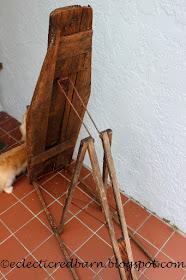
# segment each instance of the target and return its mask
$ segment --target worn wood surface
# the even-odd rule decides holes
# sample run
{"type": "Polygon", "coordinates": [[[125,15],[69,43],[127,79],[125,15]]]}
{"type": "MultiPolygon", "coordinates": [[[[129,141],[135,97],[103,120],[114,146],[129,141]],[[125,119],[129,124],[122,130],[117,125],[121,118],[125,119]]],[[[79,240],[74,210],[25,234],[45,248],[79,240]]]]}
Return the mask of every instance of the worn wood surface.
{"type": "MultiPolygon", "coordinates": [[[[152,261],[156,260],[155,259],[154,255],[152,255],[152,254],[141,242],[132,232],[129,228],[127,228],[128,230],[129,237],[134,241],[147,256],[152,261]]],[[[89,185],[85,182],[81,176],[80,175],[79,180],[88,191],[93,197],[97,203],[101,206],[100,198],[99,197],[89,185]]],[[[110,213],[115,222],[120,226],[120,223],[117,215],[110,209],[110,213]]],[[[69,166],[68,165],[67,170],[68,170],[72,173],[73,173],[73,169],[69,166]]]]}
{"type": "MultiPolygon", "coordinates": [[[[90,95],[91,79],[91,61],[92,39],[92,11],[91,7],[82,7],[77,5],[74,6],[56,9],[50,15],[48,42],[48,48],[47,53],[36,87],[31,104],[27,121],[27,144],[28,166],[29,182],[47,173],[64,166],[70,163],[81,125],[81,123],[66,100],[59,88],[58,79],[68,76],[72,80],[86,106],[90,95]],[[54,147],[70,139],[74,139],[73,145],[64,151],[52,154],[52,151],[55,151],[54,147]],[[44,153],[49,150],[44,161],[44,153]],[[39,159],[43,160],[39,163],[39,159]]],[[[78,100],[73,87],[68,81],[64,81],[62,85],[71,101],[83,119],[85,111],[78,100]]]]}
{"type": "Polygon", "coordinates": [[[43,165],[37,165],[31,168],[31,161],[32,157],[36,156],[42,153],[46,150],[46,141],[48,126],[48,122],[50,107],[52,88],[56,62],[58,48],[60,36],[60,31],[58,30],[53,38],[53,40],[50,45],[47,52],[40,74],[34,93],[28,114],[27,119],[27,131],[26,135],[27,143],[28,172],[30,183],[34,179],[43,171],[43,165]]]}
{"type": "MultiPolygon", "coordinates": [[[[91,141],[88,146],[88,150],[91,163],[93,171],[93,175],[99,194],[99,196],[102,208],[106,222],[113,250],[115,255],[116,261],[118,264],[122,263],[122,260],[120,252],[115,233],[112,218],[109,207],[105,190],[103,183],[101,174],[97,157],[93,141],[91,141]]],[[[119,271],[121,279],[123,280],[127,280],[124,268],[123,267],[119,267],[119,271]]]]}
{"type": "Polygon", "coordinates": [[[88,138],[81,141],[80,145],[76,162],[72,176],[72,177],[69,189],[68,190],[68,194],[66,198],[65,203],[62,214],[58,230],[60,235],[62,233],[66,219],[69,209],[70,205],[72,201],[73,194],[76,186],[77,185],[81,170],[83,162],[87,148],[89,139],[89,136],[88,138]]]}
{"type": "MultiPolygon", "coordinates": [[[[117,209],[117,211],[120,223],[123,237],[125,240],[127,251],[129,262],[134,263],[131,247],[128,234],[126,221],[125,218],[120,194],[118,185],[117,180],[114,164],[112,156],[110,144],[108,135],[106,131],[100,134],[101,140],[102,138],[103,147],[109,172],[109,174],[112,186],[113,192],[114,197],[117,209]]],[[[135,271],[134,267],[132,267],[131,270],[133,280],[137,280],[136,272],[135,271]]]]}
{"type": "MultiPolygon", "coordinates": [[[[109,173],[107,164],[106,160],[106,156],[104,152],[103,161],[103,173],[102,175],[104,187],[105,187],[105,191],[107,192],[108,175],[109,173]]],[[[110,146],[112,142],[112,131],[113,130],[109,129],[107,130],[106,131],[108,135],[109,139],[110,146]]]]}
{"type": "MultiPolygon", "coordinates": [[[[36,190],[36,192],[38,196],[45,213],[46,216],[52,229],[54,234],[56,238],[60,248],[65,258],[66,262],[71,262],[70,257],[62,240],[61,237],[58,232],[57,227],[53,220],[51,215],[47,207],[42,195],[36,182],[33,182],[33,184],[36,190]]],[[[74,280],[80,280],[80,279],[74,267],[69,266],[70,269],[74,280]]]]}

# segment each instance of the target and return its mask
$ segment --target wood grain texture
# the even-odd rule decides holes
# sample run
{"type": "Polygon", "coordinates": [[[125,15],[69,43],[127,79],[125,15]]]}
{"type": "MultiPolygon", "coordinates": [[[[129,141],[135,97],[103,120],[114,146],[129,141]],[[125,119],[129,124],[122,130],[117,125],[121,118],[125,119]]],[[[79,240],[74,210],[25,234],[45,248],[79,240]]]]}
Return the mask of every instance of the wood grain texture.
{"type": "Polygon", "coordinates": [[[31,168],[30,163],[32,157],[44,152],[45,150],[46,140],[48,125],[48,120],[50,109],[51,96],[53,80],[54,76],[55,68],[57,54],[60,35],[60,31],[57,31],[54,37],[52,42],[49,47],[43,64],[37,84],[35,89],[30,108],[27,118],[27,137],[26,135],[27,143],[28,170],[29,180],[31,181],[38,176],[39,173],[42,172],[43,168],[41,165],[31,168]]]}
{"type": "MultiPolygon", "coordinates": [[[[70,7],[60,8],[53,11],[50,15],[48,42],[48,48],[47,53],[36,87],[31,104],[30,111],[27,122],[27,144],[29,182],[51,171],[67,165],[71,161],[81,124],[80,120],[76,116],[59,87],[57,81],[61,78],[68,76],[72,81],[74,85],[77,89],[85,103],[87,104],[90,95],[91,77],[91,61],[92,39],[92,9],[89,7],[83,7],[76,5],[70,7]],[[35,165],[30,166],[31,158],[35,157],[44,159],[44,155],[39,156],[46,151],[72,138],[75,139],[72,147],[62,152],[59,149],[59,155],[55,153],[45,160],[35,165]],[[56,43],[57,33],[58,35],[58,45],[55,49],[55,59],[51,54],[51,50],[56,43]]],[[[73,86],[66,81],[62,83],[65,91],[80,115],[83,118],[85,111],[80,104],[75,95],[73,86]]]]}

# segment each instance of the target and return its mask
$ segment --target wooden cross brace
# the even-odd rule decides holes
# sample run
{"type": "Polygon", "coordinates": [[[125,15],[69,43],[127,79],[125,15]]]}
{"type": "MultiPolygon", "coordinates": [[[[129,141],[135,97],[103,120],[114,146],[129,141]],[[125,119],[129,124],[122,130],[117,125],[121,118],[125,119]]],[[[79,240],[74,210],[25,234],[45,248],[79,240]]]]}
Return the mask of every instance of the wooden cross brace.
{"type": "MultiPolygon", "coordinates": [[[[114,229],[113,222],[114,217],[111,212],[109,206],[106,193],[108,176],[109,175],[117,209],[119,225],[120,225],[122,235],[122,239],[125,240],[127,255],[129,263],[134,263],[129,239],[128,232],[121,199],[114,166],[111,150],[112,131],[109,129],[100,133],[100,137],[102,141],[104,153],[103,166],[103,175],[102,177],[94,144],[94,140],[92,137],[88,137],[82,140],[81,141],[76,162],[73,173],[67,196],[63,210],[59,226],[56,226],[48,209],[37,184],[35,181],[33,183],[48,220],[55,235],[61,250],[67,262],[70,262],[70,258],[61,237],[64,227],[66,219],[73,196],[74,191],[79,179],[81,170],[83,163],[86,151],[88,150],[93,172],[93,176],[95,181],[98,192],[99,202],[100,202],[105,219],[112,246],[115,256],[117,264],[123,263],[123,261],[121,253],[114,229]]],[[[126,277],[126,272],[123,266],[118,266],[120,277],[123,280],[135,280],[137,279],[135,271],[132,265],[130,273],[126,277]]],[[[70,267],[72,275],[75,280],[79,280],[79,277],[74,267],[70,267]]]]}
{"type": "MultiPolygon", "coordinates": [[[[116,237],[113,225],[112,217],[107,199],[106,191],[108,174],[109,174],[110,178],[116,205],[123,239],[125,240],[127,253],[128,257],[129,263],[133,263],[133,258],[129,238],[121,199],[116,176],[111,150],[111,143],[112,131],[108,130],[100,133],[100,138],[101,136],[104,152],[103,177],[102,178],[94,144],[94,139],[91,137],[86,138],[81,141],[78,154],[71,181],[61,218],[61,220],[58,229],[58,233],[61,234],[64,228],[65,223],[66,219],[72,199],[74,191],[79,179],[80,174],[86,151],[88,150],[93,172],[93,175],[99,195],[99,197],[104,215],[108,231],[116,260],[118,264],[123,262],[120,251],[118,243],[116,237]]],[[[124,268],[123,267],[119,267],[120,276],[122,280],[127,280],[124,268]]],[[[133,267],[131,269],[131,274],[133,280],[137,279],[135,271],[133,267]]]]}

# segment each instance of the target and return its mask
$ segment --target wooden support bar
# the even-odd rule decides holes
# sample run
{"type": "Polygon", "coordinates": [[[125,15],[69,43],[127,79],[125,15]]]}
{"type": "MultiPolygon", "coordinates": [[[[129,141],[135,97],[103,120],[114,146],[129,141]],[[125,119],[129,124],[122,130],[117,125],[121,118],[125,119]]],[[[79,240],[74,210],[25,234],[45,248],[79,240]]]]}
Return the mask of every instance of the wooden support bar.
{"type": "MultiPolygon", "coordinates": [[[[130,237],[140,248],[149,258],[152,261],[156,260],[155,259],[154,255],[152,255],[152,254],[141,242],[132,232],[128,227],[128,233],[130,237]]],[[[84,181],[82,177],[79,177],[79,180],[83,185],[90,193],[98,204],[101,206],[101,204],[100,199],[87,183],[84,181]]],[[[112,216],[115,222],[120,226],[119,220],[116,214],[110,209],[110,213],[112,216]]],[[[69,165],[67,169],[68,169],[72,174],[73,170],[69,165]]]]}
{"type": "Polygon", "coordinates": [[[31,166],[41,163],[50,158],[72,147],[73,147],[75,139],[74,136],[72,139],[68,140],[65,141],[60,144],[59,144],[37,156],[33,157],[31,160],[31,166]]]}
{"type": "MultiPolygon", "coordinates": [[[[60,236],[58,232],[57,227],[54,222],[51,215],[50,214],[49,210],[48,210],[45,202],[40,191],[38,186],[36,182],[34,180],[33,184],[36,190],[38,196],[43,208],[47,218],[53,231],[59,245],[62,252],[64,256],[66,261],[68,262],[72,261],[70,259],[70,257],[60,236]]],[[[76,280],[80,280],[80,279],[77,274],[77,273],[73,266],[72,268],[71,266],[69,267],[70,269],[74,279],[76,280]]]]}
{"type": "MultiPolygon", "coordinates": [[[[115,233],[109,207],[106,195],[105,188],[104,188],[101,174],[97,157],[94,145],[93,140],[89,143],[88,148],[89,155],[91,162],[91,163],[93,170],[93,174],[96,185],[99,192],[99,195],[101,202],[102,209],[104,214],[110,238],[113,250],[115,255],[116,261],[118,264],[123,262],[122,261],[121,255],[120,253],[119,246],[117,242],[115,233]]],[[[119,271],[121,279],[123,280],[127,280],[124,268],[119,267],[119,271]]],[[[136,279],[135,277],[134,280],[136,279]]]]}
{"type": "MultiPolygon", "coordinates": [[[[112,156],[111,149],[107,132],[103,132],[99,134],[102,140],[103,146],[103,147],[105,154],[110,177],[114,196],[118,214],[121,226],[123,237],[125,239],[128,256],[129,262],[134,263],[131,247],[128,234],[126,222],[124,214],[123,209],[121,198],[117,181],[117,179],[114,164],[112,156]]],[[[137,280],[136,273],[134,267],[131,267],[131,271],[133,278],[133,280],[137,280]]]]}
{"type": "MultiPolygon", "coordinates": [[[[104,152],[103,163],[103,176],[102,174],[103,182],[104,186],[107,193],[108,174],[109,173],[108,171],[108,167],[107,165],[105,153],[104,152]]],[[[112,140],[112,131],[111,129],[107,129],[106,131],[108,135],[109,139],[109,142],[111,146],[112,140]]]]}
{"type": "Polygon", "coordinates": [[[77,158],[74,170],[71,181],[70,186],[68,190],[68,194],[65,203],[64,208],[62,214],[60,223],[58,229],[59,234],[61,234],[63,230],[65,222],[68,212],[70,205],[72,201],[72,197],[74,192],[74,190],[78,182],[79,177],[83,162],[87,148],[89,142],[91,138],[89,137],[81,141],[77,158]]]}

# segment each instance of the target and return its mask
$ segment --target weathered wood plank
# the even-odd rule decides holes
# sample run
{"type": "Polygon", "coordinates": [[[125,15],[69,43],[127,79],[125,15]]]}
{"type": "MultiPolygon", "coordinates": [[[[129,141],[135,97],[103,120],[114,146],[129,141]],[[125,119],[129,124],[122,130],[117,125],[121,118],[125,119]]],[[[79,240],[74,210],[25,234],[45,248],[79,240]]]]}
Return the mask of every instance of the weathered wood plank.
{"type": "MultiPolygon", "coordinates": [[[[34,157],[38,156],[38,165],[30,167],[30,157],[28,162],[29,176],[30,180],[35,179],[53,170],[66,165],[70,163],[78,135],[81,123],[72,110],[72,109],[61,92],[57,83],[58,79],[62,77],[69,76],[76,87],[77,83],[78,90],[84,101],[87,104],[90,95],[91,65],[92,29],[92,9],[89,7],[74,6],[57,9],[51,13],[50,18],[48,41],[48,49],[46,58],[43,65],[33,98],[30,111],[32,111],[28,117],[28,142],[33,145],[28,145],[28,153],[34,157]],[[74,146],[39,163],[39,155],[48,150],[61,143],[74,137],[74,146]],[[50,65],[49,53],[55,41],[57,32],[61,34],[58,41],[57,54],[55,57],[55,64],[50,65]],[[48,78],[42,77],[48,73],[48,78]],[[32,141],[30,141],[29,135],[32,135],[32,141]]],[[[65,88],[67,95],[70,99],[77,107],[82,118],[85,112],[74,93],[73,85],[66,83],[65,88]]]]}
{"type": "MultiPolygon", "coordinates": [[[[93,170],[93,175],[99,195],[103,213],[105,218],[107,227],[111,242],[113,250],[115,255],[116,261],[118,264],[122,263],[122,259],[121,256],[114,229],[113,225],[112,216],[111,216],[109,207],[105,190],[103,183],[101,174],[97,157],[93,141],[91,141],[88,146],[88,150],[92,168],[93,170]]],[[[121,279],[123,280],[127,280],[124,268],[123,267],[119,267],[119,271],[121,279]]]]}
{"type": "Polygon", "coordinates": [[[83,162],[88,145],[88,143],[90,139],[89,138],[81,141],[77,158],[72,177],[69,189],[68,188],[68,193],[63,210],[59,226],[58,230],[59,234],[61,234],[63,230],[66,219],[69,209],[72,199],[73,194],[76,186],[77,185],[81,170],[83,162]]]}
{"type": "Polygon", "coordinates": [[[92,46],[92,35],[93,31],[92,30],[88,30],[88,31],[79,32],[75,34],[61,37],[59,43],[58,55],[58,59],[63,60],[67,58],[79,55],[86,53],[90,53],[92,46]]]}
{"type": "Polygon", "coordinates": [[[42,153],[37,156],[33,157],[31,160],[31,166],[33,166],[37,164],[41,163],[54,156],[64,151],[65,151],[70,148],[73,147],[74,143],[74,138],[65,141],[57,145],[56,145],[48,150],[42,153]]]}
{"type": "MultiPolygon", "coordinates": [[[[103,132],[99,134],[102,140],[104,152],[111,182],[116,205],[121,227],[123,238],[125,241],[127,250],[128,258],[130,263],[134,263],[131,247],[128,234],[126,221],[125,218],[120,194],[118,185],[117,180],[114,164],[111,151],[111,148],[108,135],[106,131],[103,132]]],[[[131,272],[134,280],[137,280],[137,278],[134,267],[132,265],[131,270],[131,272]]]]}
{"type": "Polygon", "coordinates": [[[31,157],[39,154],[45,150],[46,139],[48,126],[48,119],[50,107],[53,80],[54,76],[57,53],[60,35],[60,31],[58,30],[53,38],[53,40],[50,45],[47,52],[40,74],[31,103],[30,109],[28,113],[27,120],[27,148],[28,164],[28,168],[29,180],[31,181],[38,176],[38,175],[42,170],[42,166],[39,168],[34,168],[34,170],[31,170],[30,165],[31,157]]]}
{"type": "MultiPolygon", "coordinates": [[[[47,147],[55,143],[60,143],[76,135],[76,139],[74,142],[74,146],[76,142],[79,131],[79,127],[74,126],[73,131],[71,135],[67,134],[69,119],[72,109],[68,103],[69,102],[64,101],[64,97],[56,99],[55,96],[63,95],[59,89],[57,83],[57,78],[66,76],[70,77],[74,84],[76,83],[77,75],[78,71],[86,70],[90,71],[91,63],[91,44],[92,31],[90,27],[90,21],[92,24],[92,9],[88,7],[73,6],[68,9],[58,9],[52,13],[50,19],[49,41],[50,43],[50,33],[55,32],[56,27],[59,27],[61,32],[61,36],[56,65],[55,74],[55,78],[53,85],[53,93],[52,100],[56,100],[52,102],[52,108],[53,116],[49,118],[47,142],[47,147]],[[61,116],[55,108],[59,106],[58,100],[60,99],[63,102],[61,105],[62,109],[61,116]],[[80,42],[84,40],[89,49],[84,49],[83,54],[82,52],[83,44],[80,42]],[[56,130],[53,137],[52,135],[51,130],[56,130]],[[86,20],[88,23],[88,28],[86,28],[86,20]],[[83,35],[81,31],[86,31],[83,35]],[[84,28],[81,30],[81,25],[84,28]],[[90,15],[91,19],[88,19],[90,15]],[[64,47],[66,43],[67,47],[64,47]],[[89,30],[87,34],[87,30],[89,30]]],[[[59,166],[63,166],[70,163],[74,148],[72,148],[45,162],[45,172],[46,172],[53,168],[59,168],[59,166]]],[[[68,97],[73,101],[74,91],[71,85],[66,85],[66,92],[68,97]]]]}
{"type": "MultiPolygon", "coordinates": [[[[103,172],[102,174],[103,182],[106,192],[107,192],[108,175],[109,173],[107,164],[106,160],[106,156],[104,152],[103,161],[103,172]]],[[[107,129],[106,131],[108,135],[109,139],[109,142],[111,146],[112,140],[112,131],[111,129],[107,129]]]]}

